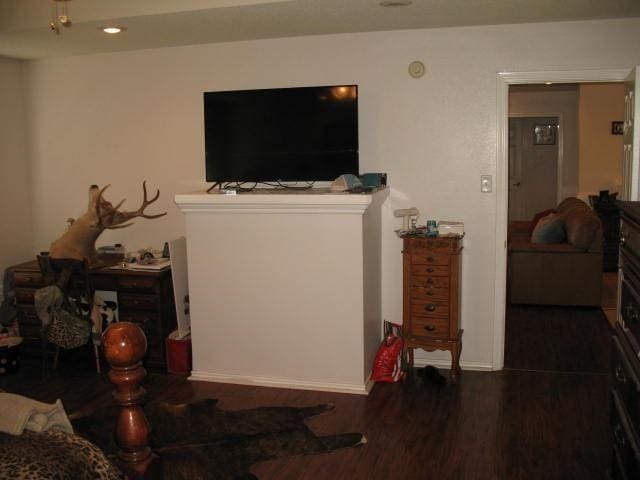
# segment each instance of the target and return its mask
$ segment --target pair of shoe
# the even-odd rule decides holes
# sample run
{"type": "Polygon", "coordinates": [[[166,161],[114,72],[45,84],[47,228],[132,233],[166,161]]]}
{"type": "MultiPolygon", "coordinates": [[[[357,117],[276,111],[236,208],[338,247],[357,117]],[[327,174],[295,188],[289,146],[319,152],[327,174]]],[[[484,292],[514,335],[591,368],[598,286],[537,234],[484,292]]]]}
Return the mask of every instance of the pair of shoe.
{"type": "Polygon", "coordinates": [[[418,375],[422,377],[436,385],[447,385],[447,378],[441,375],[436,367],[429,365],[417,370],[418,375]]]}

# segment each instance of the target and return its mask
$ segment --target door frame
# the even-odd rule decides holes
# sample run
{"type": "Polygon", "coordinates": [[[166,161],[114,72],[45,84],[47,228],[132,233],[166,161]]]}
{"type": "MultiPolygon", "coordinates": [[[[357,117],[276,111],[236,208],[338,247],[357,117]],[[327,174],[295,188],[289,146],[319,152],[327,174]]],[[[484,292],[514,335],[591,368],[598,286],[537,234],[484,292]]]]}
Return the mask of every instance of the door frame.
{"type": "Polygon", "coordinates": [[[497,150],[496,173],[496,242],[494,304],[492,363],[493,370],[501,370],[504,366],[505,327],[506,311],[507,237],[508,213],[508,128],[509,106],[508,97],[509,85],[524,84],[543,84],[547,82],[558,83],[587,83],[624,82],[626,78],[631,72],[632,68],[616,69],[559,71],[509,72],[497,72],[497,150]]]}
{"type": "MultiPolygon", "coordinates": [[[[556,205],[562,200],[563,168],[564,162],[563,156],[564,144],[563,136],[564,124],[563,114],[561,113],[549,112],[541,113],[537,111],[532,114],[528,113],[508,113],[508,118],[520,118],[543,117],[556,117],[558,122],[557,137],[557,174],[556,197],[556,205]]],[[[507,166],[507,177],[508,175],[508,164],[507,166]]],[[[507,138],[507,144],[508,142],[508,136],[507,138]]]]}

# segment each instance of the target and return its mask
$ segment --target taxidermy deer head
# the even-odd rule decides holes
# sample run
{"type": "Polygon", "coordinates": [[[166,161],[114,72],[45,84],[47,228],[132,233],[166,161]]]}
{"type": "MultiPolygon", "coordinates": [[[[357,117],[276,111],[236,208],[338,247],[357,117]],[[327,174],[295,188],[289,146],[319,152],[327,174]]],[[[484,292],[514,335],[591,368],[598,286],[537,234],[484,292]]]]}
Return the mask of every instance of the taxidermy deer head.
{"type": "Polygon", "coordinates": [[[92,185],[89,190],[89,201],[87,211],[77,219],[68,219],[69,226],[66,232],[51,244],[49,254],[52,259],[73,259],[82,261],[87,260],[91,264],[97,263],[97,253],[95,247],[95,243],[100,234],[106,229],[115,229],[128,227],[133,224],[127,222],[137,217],[151,219],[163,217],[166,213],[148,215],[143,212],[149,205],[157,200],[160,193],[158,189],[153,199],[148,200],[147,196],[146,181],[142,183],[144,195],[142,204],[137,211],[118,211],[126,199],[121,200],[115,207],[108,201],[103,198],[103,193],[110,185],[105,186],[101,189],[96,185],[92,185]]]}

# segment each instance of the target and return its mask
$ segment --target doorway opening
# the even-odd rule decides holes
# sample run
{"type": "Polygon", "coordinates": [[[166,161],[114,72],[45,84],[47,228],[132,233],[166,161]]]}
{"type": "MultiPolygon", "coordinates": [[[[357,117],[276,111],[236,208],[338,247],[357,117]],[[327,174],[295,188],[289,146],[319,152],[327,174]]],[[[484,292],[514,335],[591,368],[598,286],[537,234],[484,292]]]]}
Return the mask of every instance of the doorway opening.
{"type": "MultiPolygon", "coordinates": [[[[493,365],[496,370],[504,367],[505,318],[507,299],[507,231],[509,214],[514,215],[513,210],[509,213],[509,194],[509,184],[515,180],[513,176],[509,177],[509,113],[520,113],[522,117],[541,118],[558,117],[556,139],[559,149],[559,158],[563,158],[562,165],[558,167],[557,186],[557,201],[571,196],[581,198],[588,202],[590,196],[598,196],[600,191],[594,188],[578,188],[583,185],[588,186],[589,177],[581,178],[579,170],[567,158],[567,138],[566,131],[567,117],[563,115],[559,116],[553,114],[564,113],[557,110],[551,112],[547,110],[531,112],[516,112],[509,108],[509,88],[520,84],[529,88],[542,88],[549,82],[566,85],[570,84],[577,85],[608,82],[623,82],[630,72],[627,68],[620,70],[602,70],[570,72],[531,72],[498,74],[498,164],[496,184],[498,213],[497,234],[499,253],[496,257],[496,286],[495,295],[496,315],[494,325],[493,365]]],[[[604,188],[614,193],[619,182],[614,181],[611,188],[604,188]]],[[[547,128],[547,134],[554,129],[547,128]]]]}

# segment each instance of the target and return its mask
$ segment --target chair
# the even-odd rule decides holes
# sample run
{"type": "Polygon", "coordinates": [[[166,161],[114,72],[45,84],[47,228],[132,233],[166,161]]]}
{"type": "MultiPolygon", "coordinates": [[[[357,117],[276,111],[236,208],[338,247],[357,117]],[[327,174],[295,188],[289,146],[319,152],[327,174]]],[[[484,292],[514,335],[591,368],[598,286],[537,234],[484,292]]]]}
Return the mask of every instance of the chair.
{"type": "MultiPolygon", "coordinates": [[[[69,259],[52,259],[47,255],[38,255],[37,259],[46,286],[55,285],[64,293],[63,307],[79,312],[81,317],[87,320],[91,329],[91,310],[93,303],[94,289],[89,274],[88,262],[69,259]],[[83,308],[83,298],[87,304],[83,308]]],[[[44,379],[49,375],[48,360],[49,347],[51,343],[48,338],[51,325],[43,326],[41,331],[42,347],[42,374],[44,379]]],[[[98,345],[94,343],[94,354],[97,374],[101,372],[98,345]]],[[[56,370],[59,360],[60,346],[55,344],[55,350],[52,370],[56,370]]]]}

